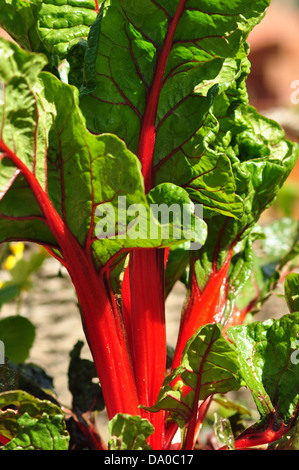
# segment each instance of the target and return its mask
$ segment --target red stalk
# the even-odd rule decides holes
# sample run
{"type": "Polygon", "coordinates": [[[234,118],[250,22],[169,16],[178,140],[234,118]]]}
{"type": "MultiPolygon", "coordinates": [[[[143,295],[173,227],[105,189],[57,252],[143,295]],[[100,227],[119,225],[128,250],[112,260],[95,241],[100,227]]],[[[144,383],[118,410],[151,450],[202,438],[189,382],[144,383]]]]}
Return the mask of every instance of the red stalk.
{"type": "Polygon", "coordinates": [[[137,396],[135,381],[124,331],[119,313],[113,304],[109,289],[105,283],[102,275],[98,275],[93,264],[81,246],[72,234],[57,212],[36,178],[24,164],[1,140],[0,148],[20,170],[28,182],[43,212],[47,223],[59,245],[69,273],[75,287],[83,313],[83,321],[86,333],[102,388],[109,418],[120,412],[135,415],[140,415],[139,404],[137,396]]]}
{"type": "Polygon", "coordinates": [[[206,415],[212,400],[212,396],[210,396],[204,401],[199,405],[198,405],[200,389],[200,386],[198,386],[196,391],[194,403],[194,409],[188,428],[186,439],[183,446],[183,450],[193,450],[195,445],[198,434],[206,417],[206,415]]]}
{"type": "MultiPolygon", "coordinates": [[[[165,377],[166,363],[166,342],[164,300],[164,250],[149,249],[136,251],[131,254],[129,267],[131,291],[131,306],[132,336],[134,340],[132,343],[134,367],[139,400],[142,405],[152,406],[155,402],[165,377]]],[[[148,440],[154,449],[161,449],[164,437],[164,419],[163,412],[157,413],[143,413],[145,417],[149,419],[155,428],[155,432],[148,440]]]]}
{"type": "MultiPolygon", "coordinates": [[[[269,417],[269,421],[265,427],[260,429],[255,429],[255,425],[249,428],[236,438],[235,443],[235,449],[245,449],[257,446],[260,446],[272,443],[280,439],[289,431],[293,424],[293,419],[287,426],[283,423],[276,429],[277,418],[274,414],[269,417]]],[[[227,450],[227,446],[223,446],[218,450],[227,450]]]]}
{"type": "Polygon", "coordinates": [[[172,368],[178,367],[180,363],[183,350],[187,342],[190,338],[200,327],[210,323],[214,323],[220,321],[218,308],[221,290],[226,278],[231,258],[234,250],[232,248],[225,262],[218,271],[215,265],[214,266],[213,271],[207,284],[203,292],[201,293],[198,286],[194,272],[193,275],[190,298],[182,319],[179,332],[177,344],[174,356],[172,368]]]}
{"type": "Polygon", "coordinates": [[[95,10],[97,14],[99,11],[98,1],[96,0],[95,1],[95,10]]]}
{"type": "MultiPolygon", "coordinates": [[[[138,250],[131,254],[129,270],[130,276],[131,304],[131,317],[134,342],[133,348],[134,366],[139,398],[141,403],[147,406],[154,404],[165,377],[166,357],[166,338],[164,304],[164,250],[154,250],[138,250]]],[[[181,0],[168,29],[163,48],[158,58],[155,74],[147,102],[140,133],[137,154],[142,166],[142,172],[144,179],[146,193],[153,187],[153,162],[156,133],[155,125],[159,99],[162,87],[166,65],[171,49],[176,28],[185,6],[186,0],[181,0]]],[[[162,412],[147,415],[155,428],[155,434],[148,440],[154,449],[161,449],[164,437],[164,417],[162,412]]]]}
{"type": "Polygon", "coordinates": [[[10,439],[6,437],[1,434],[0,435],[0,444],[3,445],[8,444],[6,443],[10,442],[11,439],[10,439]]]}

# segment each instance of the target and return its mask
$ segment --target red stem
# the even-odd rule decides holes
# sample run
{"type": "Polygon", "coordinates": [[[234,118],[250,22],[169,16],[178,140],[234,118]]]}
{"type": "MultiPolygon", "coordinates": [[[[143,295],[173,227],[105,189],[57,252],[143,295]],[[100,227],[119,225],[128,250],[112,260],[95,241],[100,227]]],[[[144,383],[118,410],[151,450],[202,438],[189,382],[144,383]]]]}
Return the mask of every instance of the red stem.
{"type": "MultiPolygon", "coordinates": [[[[255,425],[245,431],[239,436],[235,439],[235,449],[245,449],[253,447],[258,446],[269,444],[279,440],[289,431],[293,424],[293,420],[286,426],[283,422],[278,429],[275,429],[275,424],[277,421],[276,417],[274,414],[269,417],[268,425],[263,428],[255,428],[255,425]]],[[[227,446],[223,446],[218,450],[227,450],[227,446]]]]}
{"type": "MultiPolygon", "coordinates": [[[[132,333],[134,339],[133,350],[134,364],[138,393],[141,403],[147,406],[154,404],[165,377],[166,359],[166,338],[164,304],[164,250],[154,250],[138,250],[131,254],[129,270],[130,276],[132,333]]],[[[144,179],[146,193],[153,187],[153,163],[156,134],[155,126],[158,106],[167,61],[171,50],[174,34],[185,6],[186,0],[181,0],[167,32],[163,48],[158,58],[154,77],[147,101],[139,138],[138,150],[137,154],[142,166],[142,172],[144,179]]],[[[164,419],[163,412],[147,415],[155,428],[155,432],[149,441],[153,448],[161,450],[164,437],[164,419]]]]}
{"type": "MultiPolygon", "coordinates": [[[[139,399],[141,404],[147,406],[152,406],[156,400],[165,377],[166,363],[166,337],[164,303],[164,250],[148,249],[146,250],[136,250],[131,254],[129,268],[131,292],[131,324],[133,341],[132,341],[134,368],[139,399]]],[[[148,418],[155,427],[155,433],[150,437],[149,442],[154,449],[161,449],[164,437],[164,416],[162,411],[158,413],[143,413],[144,417],[148,418]]]]}
{"type": "Polygon", "coordinates": [[[198,286],[195,274],[193,273],[191,292],[189,302],[183,315],[180,327],[177,344],[175,351],[172,367],[173,369],[179,366],[183,350],[187,342],[190,338],[200,327],[210,323],[214,323],[220,321],[218,309],[217,309],[219,302],[221,289],[226,279],[231,258],[233,253],[233,248],[230,252],[221,268],[218,271],[215,266],[208,282],[203,292],[201,293],[198,286]]]}
{"type": "Polygon", "coordinates": [[[8,444],[6,443],[10,442],[11,439],[10,439],[6,437],[1,434],[0,435],[0,444],[3,445],[8,444]]]}
{"type": "Polygon", "coordinates": [[[25,165],[1,140],[0,148],[21,171],[28,182],[41,208],[48,225],[59,245],[78,296],[82,308],[84,326],[102,388],[109,418],[120,412],[135,415],[140,415],[139,404],[137,396],[135,381],[124,331],[119,313],[111,301],[109,289],[102,276],[98,275],[88,256],[58,214],[47,195],[43,190],[36,178],[25,165]]]}
{"type": "MultiPolygon", "coordinates": [[[[192,416],[188,425],[188,429],[186,438],[183,446],[183,450],[193,450],[198,431],[202,423],[202,420],[205,418],[208,407],[205,405],[202,410],[203,401],[200,405],[199,401],[201,389],[202,374],[205,363],[206,357],[210,351],[211,343],[207,348],[202,359],[200,367],[198,374],[194,400],[192,416]]],[[[208,402],[210,403],[211,398],[208,402]]]]}
{"type": "Polygon", "coordinates": [[[95,10],[97,14],[99,11],[98,1],[96,0],[95,1],[95,10]]]}

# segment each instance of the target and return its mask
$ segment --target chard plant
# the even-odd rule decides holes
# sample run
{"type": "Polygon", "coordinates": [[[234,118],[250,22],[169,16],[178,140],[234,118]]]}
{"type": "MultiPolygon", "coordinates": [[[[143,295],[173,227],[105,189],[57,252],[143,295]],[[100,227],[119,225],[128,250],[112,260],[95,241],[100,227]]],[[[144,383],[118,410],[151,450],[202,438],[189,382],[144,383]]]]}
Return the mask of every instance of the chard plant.
{"type": "MultiPolygon", "coordinates": [[[[108,415],[111,440],[106,444],[98,433],[90,414],[83,420],[78,402],[75,422],[95,449],[193,449],[212,402],[224,400],[225,394],[245,387],[251,391],[260,417],[253,426],[235,431],[229,422],[217,419],[215,431],[225,449],[248,448],[258,445],[292,445],[299,406],[298,336],[299,332],[298,274],[287,275],[285,293],[291,313],[265,322],[254,321],[253,317],[298,256],[298,222],[285,218],[263,230],[258,224],[261,215],[273,202],[297,160],[297,145],[288,141],[278,124],[259,114],[249,103],[245,81],[250,71],[247,38],[252,28],[262,20],[270,0],[209,1],[205,0],[46,0],[0,0],[0,25],[14,38],[14,43],[0,39],[0,242],[34,242],[43,246],[67,269],[77,294],[84,329],[96,372],[85,369],[97,375],[108,415]],[[169,357],[165,321],[165,301],[178,280],[188,286],[176,346],[169,357]],[[258,240],[263,247],[260,257],[253,246],[258,240]],[[179,429],[182,443],[172,442],[179,429]]],[[[69,440],[60,405],[9,386],[0,395],[0,439],[3,449],[30,448],[68,448],[69,440]]],[[[80,345],[72,352],[72,364],[80,362],[80,345]]]]}

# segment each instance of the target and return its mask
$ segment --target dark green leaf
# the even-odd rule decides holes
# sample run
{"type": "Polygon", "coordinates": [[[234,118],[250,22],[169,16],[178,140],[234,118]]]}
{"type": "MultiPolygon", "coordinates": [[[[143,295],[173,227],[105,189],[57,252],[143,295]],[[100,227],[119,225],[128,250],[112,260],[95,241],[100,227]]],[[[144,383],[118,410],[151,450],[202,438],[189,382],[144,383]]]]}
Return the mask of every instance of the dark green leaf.
{"type": "Polygon", "coordinates": [[[11,316],[0,319],[0,340],[3,341],[5,349],[5,354],[10,361],[17,363],[25,362],[28,357],[35,338],[35,326],[26,318],[18,315],[16,316],[11,316]]]}
{"type": "Polygon", "coordinates": [[[77,342],[70,354],[70,358],[71,358],[68,371],[68,386],[72,396],[72,407],[75,412],[81,414],[87,411],[103,410],[105,406],[100,385],[97,383],[93,383],[93,379],[98,377],[95,368],[94,363],[86,359],[82,359],[80,356],[81,350],[83,346],[83,342],[77,342]]]}
{"type": "Polygon", "coordinates": [[[294,418],[294,414],[298,408],[299,396],[299,372],[297,356],[299,331],[299,312],[288,314],[277,320],[269,320],[265,322],[255,322],[249,325],[232,327],[228,329],[227,334],[234,343],[240,364],[240,371],[246,383],[252,394],[262,419],[266,419],[271,413],[276,413],[286,425],[294,418]]]}
{"type": "Polygon", "coordinates": [[[58,404],[57,397],[54,387],[53,378],[48,375],[44,369],[39,366],[35,364],[30,363],[20,364],[15,364],[9,361],[7,367],[15,374],[16,380],[16,385],[11,389],[19,389],[24,391],[42,400],[49,400],[54,403],[58,404]]]}

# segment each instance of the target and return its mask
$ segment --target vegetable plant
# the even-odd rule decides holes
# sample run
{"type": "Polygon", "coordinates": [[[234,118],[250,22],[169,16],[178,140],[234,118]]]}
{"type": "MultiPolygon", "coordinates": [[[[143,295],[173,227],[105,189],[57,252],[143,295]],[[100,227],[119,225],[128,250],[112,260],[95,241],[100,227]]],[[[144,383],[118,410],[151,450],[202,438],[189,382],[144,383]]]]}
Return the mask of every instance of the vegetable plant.
{"type": "MultiPolygon", "coordinates": [[[[275,443],[288,436],[291,441],[298,413],[299,383],[296,346],[299,331],[298,276],[291,273],[285,290],[291,312],[281,318],[258,322],[253,317],[298,256],[298,224],[287,217],[277,231],[285,229],[279,252],[270,254],[267,243],[278,233],[273,225],[265,230],[257,224],[261,215],[273,202],[295,164],[298,152],[297,145],[287,140],[278,124],[258,113],[249,103],[245,81],[250,72],[248,36],[253,27],[263,19],[269,0],[105,0],[46,0],[0,0],[0,24],[15,41],[0,40],[0,242],[35,242],[45,247],[67,270],[77,293],[82,323],[93,358],[110,423],[111,440],[107,444],[96,434],[91,420],[84,428],[96,449],[175,449],[173,438],[180,429],[180,449],[192,450],[213,399],[246,386],[251,392],[261,418],[252,426],[237,434],[221,421],[216,427],[219,435],[225,435],[226,448],[244,448],[275,443]],[[165,319],[165,301],[178,280],[188,287],[175,350],[168,358],[165,319]],[[262,243],[264,256],[258,257],[254,244],[262,243]]],[[[58,404],[25,407],[33,401],[24,391],[7,391],[0,394],[4,419],[0,421],[3,449],[24,447],[32,434],[29,426],[55,428],[62,447],[68,443],[58,404]],[[12,411],[8,416],[10,403],[19,410],[20,417],[11,430],[12,411]]]]}

